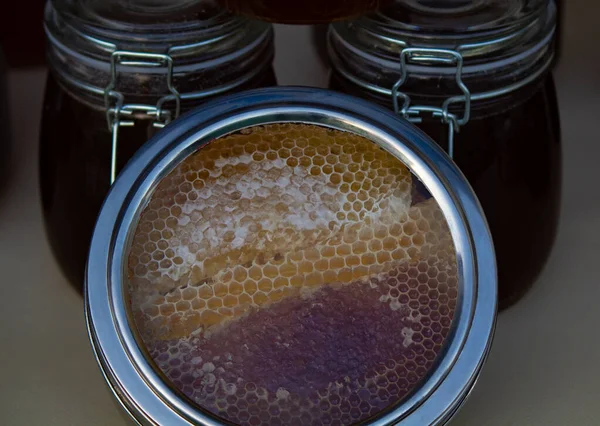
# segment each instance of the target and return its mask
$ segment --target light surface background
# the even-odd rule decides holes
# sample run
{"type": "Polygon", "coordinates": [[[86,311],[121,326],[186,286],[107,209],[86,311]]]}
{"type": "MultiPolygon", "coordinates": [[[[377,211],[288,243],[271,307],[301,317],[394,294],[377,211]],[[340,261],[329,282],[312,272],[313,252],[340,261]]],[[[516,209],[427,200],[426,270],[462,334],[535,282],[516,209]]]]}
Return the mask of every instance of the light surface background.
{"type": "MultiPolygon", "coordinates": [[[[479,383],[453,425],[498,426],[600,426],[600,257],[600,35],[598,20],[600,4],[592,1],[567,0],[564,54],[556,74],[562,118],[564,153],[564,190],[561,228],[553,255],[539,282],[521,303],[500,316],[493,351],[479,383]]],[[[0,303],[0,425],[16,426],[53,425],[119,426],[124,424],[105,387],[89,346],[82,313],[82,300],[65,282],[52,258],[43,233],[37,179],[37,143],[45,70],[33,70],[10,74],[15,172],[6,196],[0,202],[0,264],[2,293],[0,303]]],[[[310,34],[303,28],[277,27],[277,71],[282,84],[326,85],[326,70],[310,47],[310,34]]],[[[515,245],[528,235],[515,235],[515,245]]]]}

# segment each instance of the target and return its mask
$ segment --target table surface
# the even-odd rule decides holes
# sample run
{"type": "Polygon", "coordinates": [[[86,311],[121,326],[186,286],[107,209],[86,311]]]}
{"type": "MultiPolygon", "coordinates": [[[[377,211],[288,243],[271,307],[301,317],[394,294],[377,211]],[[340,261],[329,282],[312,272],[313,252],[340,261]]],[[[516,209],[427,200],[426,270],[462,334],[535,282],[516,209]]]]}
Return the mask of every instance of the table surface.
{"type": "MultiPolygon", "coordinates": [[[[531,292],[517,305],[500,315],[493,349],[478,385],[453,425],[530,425],[535,426],[600,425],[600,342],[598,338],[600,283],[594,268],[600,257],[600,174],[597,165],[600,149],[596,131],[600,108],[600,53],[586,33],[595,29],[597,13],[590,13],[584,0],[574,0],[568,5],[565,53],[556,74],[561,108],[564,149],[564,194],[561,226],[555,248],[547,267],[531,292]]],[[[37,177],[37,140],[45,69],[14,72],[10,76],[10,99],[14,150],[12,160],[14,172],[5,195],[0,201],[0,268],[6,293],[0,300],[0,361],[2,377],[0,384],[0,425],[125,425],[105,387],[89,346],[83,316],[81,297],[67,285],[52,257],[43,232],[37,177]]],[[[309,35],[305,28],[278,27],[278,50],[276,68],[282,84],[326,85],[327,72],[310,48],[309,35]]]]}

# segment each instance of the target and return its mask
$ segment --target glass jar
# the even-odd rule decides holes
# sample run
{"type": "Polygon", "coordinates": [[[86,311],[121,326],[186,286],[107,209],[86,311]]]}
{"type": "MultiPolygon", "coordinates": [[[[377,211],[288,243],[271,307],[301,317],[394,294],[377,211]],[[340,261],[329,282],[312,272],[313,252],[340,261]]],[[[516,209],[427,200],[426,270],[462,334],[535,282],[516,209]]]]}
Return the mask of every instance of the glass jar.
{"type": "Polygon", "coordinates": [[[148,138],[183,112],[221,94],[276,84],[272,63],[274,52],[272,27],[268,24],[226,14],[211,1],[181,0],[169,3],[74,0],[53,0],[48,3],[45,15],[50,71],[47,82],[40,136],[40,177],[43,211],[47,234],[54,253],[65,275],[76,288],[81,289],[86,259],[94,223],[108,189],[121,168],[148,138]]]}
{"type": "Polygon", "coordinates": [[[557,12],[552,1],[538,0],[446,1],[405,0],[396,2],[384,11],[349,22],[333,24],[328,37],[332,67],[331,88],[376,101],[412,121],[447,150],[470,182],[483,206],[494,238],[499,272],[499,305],[504,308],[515,302],[526,293],[544,266],[553,245],[558,222],[561,184],[561,158],[559,118],[554,84],[550,69],[554,57],[553,41],[557,12]]]}
{"type": "Polygon", "coordinates": [[[117,179],[97,220],[86,273],[85,313],[94,352],[112,393],[135,423],[176,425],[291,425],[360,424],[445,425],[454,415],[474,386],[490,348],[496,316],[497,289],[493,245],[481,208],[463,175],[442,150],[422,132],[384,108],[354,97],[317,89],[287,87],[254,90],[210,102],[174,123],[141,148],[117,179]]]}
{"type": "Polygon", "coordinates": [[[325,23],[357,16],[367,12],[375,10],[383,4],[389,3],[389,0],[330,0],[324,1],[316,0],[218,0],[222,5],[235,13],[239,13],[274,22],[289,24],[306,24],[325,23]]]}

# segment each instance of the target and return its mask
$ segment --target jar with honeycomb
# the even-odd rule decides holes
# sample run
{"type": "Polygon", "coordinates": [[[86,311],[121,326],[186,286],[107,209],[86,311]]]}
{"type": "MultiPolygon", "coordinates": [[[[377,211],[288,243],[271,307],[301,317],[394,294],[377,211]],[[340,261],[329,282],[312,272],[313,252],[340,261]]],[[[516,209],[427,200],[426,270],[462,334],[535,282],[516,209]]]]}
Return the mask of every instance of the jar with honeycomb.
{"type": "Polygon", "coordinates": [[[416,124],[449,153],[474,188],[486,214],[495,244],[499,275],[499,300],[502,308],[510,306],[524,295],[539,275],[551,251],[558,225],[561,182],[561,154],[559,117],[555,89],[551,70],[554,54],[553,40],[556,22],[556,9],[552,0],[433,1],[403,0],[378,13],[347,22],[333,24],[328,35],[330,57],[333,69],[330,88],[376,101],[416,124]]]}
{"type": "Polygon", "coordinates": [[[310,24],[325,23],[357,16],[375,10],[382,5],[390,2],[390,0],[274,0],[218,0],[221,5],[235,13],[247,15],[267,21],[289,24],[310,24]]]}
{"type": "Polygon", "coordinates": [[[47,83],[41,129],[40,152],[40,180],[45,226],[52,249],[65,275],[77,289],[82,290],[86,258],[95,221],[112,181],[133,154],[148,138],[183,112],[216,96],[252,88],[276,85],[272,62],[274,54],[272,25],[225,13],[210,0],[179,0],[170,2],[70,0],[53,0],[47,3],[45,18],[50,70],[47,83]]]}
{"type": "Polygon", "coordinates": [[[251,91],[216,100],[182,118],[154,138],[127,165],[111,189],[98,220],[91,247],[86,280],[86,313],[93,347],[109,386],[133,419],[151,424],[186,425],[276,425],[365,424],[444,425],[464,401],[480,372],[491,344],[496,312],[496,270],[491,237],[478,202],[466,180],[444,152],[415,127],[381,107],[359,99],[327,91],[304,88],[275,88],[251,91]]]}

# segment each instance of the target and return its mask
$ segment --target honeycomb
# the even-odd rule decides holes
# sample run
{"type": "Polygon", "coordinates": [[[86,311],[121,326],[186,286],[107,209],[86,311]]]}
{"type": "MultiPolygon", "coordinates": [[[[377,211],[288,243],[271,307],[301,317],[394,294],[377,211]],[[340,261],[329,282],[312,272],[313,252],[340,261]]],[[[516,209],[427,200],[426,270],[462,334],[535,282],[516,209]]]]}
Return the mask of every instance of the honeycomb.
{"type": "Polygon", "coordinates": [[[456,254],[449,231],[439,206],[399,160],[361,136],[316,126],[296,124],[277,124],[250,128],[214,141],[192,154],[158,184],[136,228],[129,254],[129,284],[131,308],[138,330],[155,363],[177,389],[205,409],[235,424],[352,424],[376,415],[407,396],[430,371],[450,330],[458,295],[456,254]]]}

